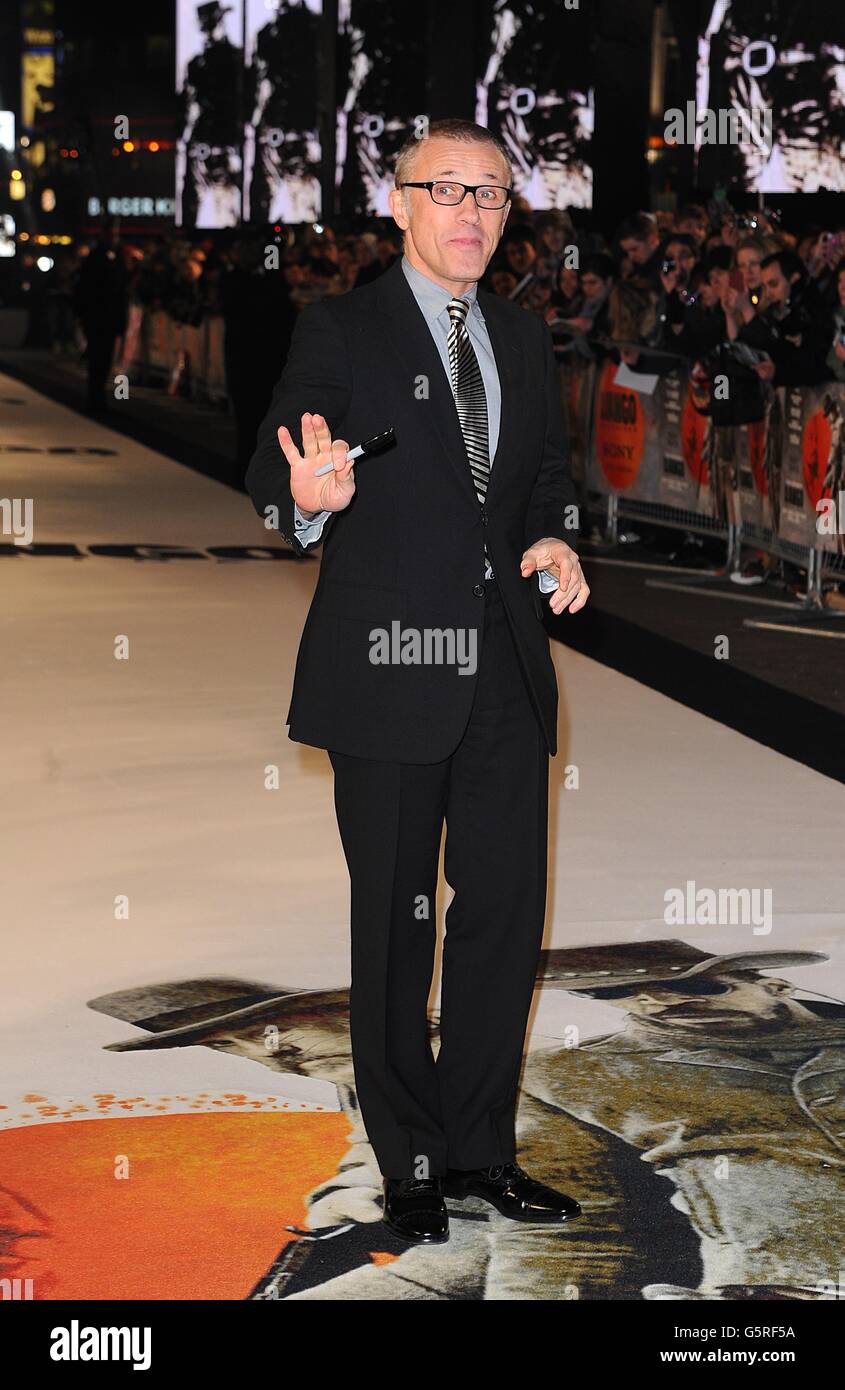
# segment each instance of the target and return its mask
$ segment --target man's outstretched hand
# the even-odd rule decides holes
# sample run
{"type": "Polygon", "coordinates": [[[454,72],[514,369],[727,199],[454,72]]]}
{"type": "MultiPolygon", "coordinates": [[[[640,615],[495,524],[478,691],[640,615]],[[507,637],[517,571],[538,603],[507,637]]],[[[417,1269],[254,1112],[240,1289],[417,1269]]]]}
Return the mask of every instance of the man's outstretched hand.
{"type": "Polygon", "coordinates": [[[538,541],[524,552],[521,562],[521,573],[523,578],[527,578],[539,570],[548,570],[557,578],[559,587],[549,595],[549,605],[554,613],[559,614],[568,608],[573,614],[586,604],[590,591],[582,572],[578,555],[560,538],[548,537],[538,541]]]}
{"type": "Polygon", "coordinates": [[[327,422],[321,415],[305,412],[300,419],[304,454],[299,452],[287,427],[281,426],[277,432],[278,440],[290,467],[290,488],[294,501],[302,512],[318,513],[323,510],[337,512],[348,506],[355,492],[354,463],[345,460],[350,447],[345,440],[332,440],[327,422]],[[334,466],[332,471],[320,477],[314,477],[315,470],[331,461],[334,466]]]}

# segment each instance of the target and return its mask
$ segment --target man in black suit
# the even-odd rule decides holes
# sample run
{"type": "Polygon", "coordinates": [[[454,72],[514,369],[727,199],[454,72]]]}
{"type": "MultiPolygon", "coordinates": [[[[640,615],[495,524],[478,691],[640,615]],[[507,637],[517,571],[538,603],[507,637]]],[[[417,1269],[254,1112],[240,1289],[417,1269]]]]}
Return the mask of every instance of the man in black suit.
{"type": "Polygon", "coordinates": [[[580,1212],[577,1201],[531,1178],[516,1162],[515,1115],[522,1050],[543,933],[546,891],[548,756],[556,752],[557,684],[542,618],[542,592],[555,613],[582,609],[589,592],[576,554],[561,536],[577,529],[577,502],[565,455],[551,333],[543,319],[476,288],[503,233],[513,176],[505,147],[481,126],[452,119],[433,123],[425,139],[409,139],[398,156],[390,211],[404,235],[404,255],[374,283],[304,309],[245,480],[255,508],[300,553],[319,538],[324,544],[320,575],[300,643],[288,720],[291,739],[328,750],[334,772],[336,814],[351,881],[352,970],[350,1028],[358,1099],[384,1181],[384,1221],[408,1241],[446,1241],[448,1218],[443,1197],[482,1196],[514,1220],[561,1221],[580,1212]],[[436,942],[435,903],[439,848],[446,820],[445,875],[456,896],[445,915],[439,1057],[431,1055],[426,1014],[436,942]],[[356,465],[345,457],[351,447],[392,428],[395,444],[356,465]]]}

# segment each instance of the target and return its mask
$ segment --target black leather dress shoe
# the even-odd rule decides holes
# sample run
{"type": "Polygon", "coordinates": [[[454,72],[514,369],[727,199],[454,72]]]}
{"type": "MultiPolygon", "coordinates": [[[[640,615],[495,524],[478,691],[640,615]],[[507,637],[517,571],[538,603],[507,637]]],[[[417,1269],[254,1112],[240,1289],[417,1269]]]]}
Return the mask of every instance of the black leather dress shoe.
{"type": "Polygon", "coordinates": [[[531,1178],[516,1162],[479,1169],[465,1170],[449,1169],[440,1182],[445,1196],[459,1198],[478,1196],[490,1202],[502,1215],[518,1221],[560,1223],[580,1215],[582,1210],[579,1203],[573,1198],[531,1178]]]}
{"type": "Polygon", "coordinates": [[[383,1222],[392,1232],[408,1242],[417,1243],[443,1243],[449,1239],[449,1225],[448,1214],[442,1195],[440,1177],[426,1179],[402,1179],[384,1178],[384,1209],[383,1222]]]}

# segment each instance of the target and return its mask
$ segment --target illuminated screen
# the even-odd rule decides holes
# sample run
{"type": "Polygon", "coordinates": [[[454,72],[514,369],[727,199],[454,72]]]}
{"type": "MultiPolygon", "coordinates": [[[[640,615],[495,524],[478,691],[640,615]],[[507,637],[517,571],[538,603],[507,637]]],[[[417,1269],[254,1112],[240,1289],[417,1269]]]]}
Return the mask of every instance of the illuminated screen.
{"type": "Polygon", "coordinates": [[[590,150],[594,124],[594,106],[590,35],[594,17],[589,3],[570,10],[557,0],[547,3],[510,3],[506,0],[490,0],[481,7],[485,15],[476,67],[476,121],[495,133],[507,145],[514,170],[514,187],[534,209],[591,207],[593,182],[590,150]]]}
{"type": "Polygon", "coordinates": [[[317,103],[321,0],[303,0],[299,3],[278,3],[274,0],[246,0],[246,83],[245,216],[257,223],[279,220],[292,223],[318,220],[321,210],[320,164],[321,160],[317,103]]]}
{"type": "Polygon", "coordinates": [[[414,132],[416,117],[425,117],[427,108],[427,56],[425,26],[420,19],[420,9],[411,4],[385,4],[383,0],[340,0],[337,74],[341,97],[337,118],[336,184],[338,204],[341,214],[391,216],[387,198],[392,187],[395,158],[406,137],[414,132]]]}
{"type": "Polygon", "coordinates": [[[13,257],[16,253],[15,226],[14,218],[10,214],[0,213],[0,258],[6,258],[13,257]]]}
{"type": "MultiPolygon", "coordinates": [[[[236,227],[243,219],[256,223],[317,221],[321,215],[321,150],[318,119],[318,86],[322,0],[177,0],[176,83],[182,106],[182,128],[176,160],[176,222],[187,229],[236,227]]],[[[476,44],[467,51],[467,94],[471,102],[474,79],[475,121],[496,133],[509,149],[516,188],[537,209],[591,206],[592,194],[590,151],[593,117],[590,45],[591,6],[483,0],[477,7],[476,44]]],[[[338,211],[344,216],[390,216],[388,201],[398,149],[427,117],[429,43],[424,7],[373,0],[339,0],[336,57],[337,137],[334,179],[338,211]]]]}
{"type": "Polygon", "coordinates": [[[801,5],[792,0],[712,0],[707,9],[707,21],[698,41],[696,158],[699,184],[712,188],[717,184],[762,193],[845,191],[845,3],[841,0],[812,0],[801,5]],[[702,118],[705,113],[735,112],[739,138],[724,138],[728,125],[715,143],[702,118]],[[752,114],[770,111],[770,118],[752,114]]]}
{"type": "Polygon", "coordinates": [[[312,221],[321,215],[320,148],[317,113],[317,81],[321,0],[233,0],[226,4],[177,0],[177,89],[182,101],[183,130],[178,149],[176,183],[177,223],[187,228],[218,228],[236,226],[241,222],[312,221]]]}
{"type": "Polygon", "coordinates": [[[0,113],[0,149],[10,152],[14,152],[16,147],[15,140],[15,115],[13,111],[3,110],[0,113]]]}
{"type": "Polygon", "coordinates": [[[51,91],[55,81],[55,62],[52,46],[54,36],[52,31],[25,31],[33,40],[40,39],[39,45],[25,49],[22,58],[21,90],[22,110],[22,125],[26,130],[35,127],[38,113],[53,109],[51,91]]]}
{"type": "Polygon", "coordinates": [[[218,228],[236,226],[241,219],[244,133],[243,1],[233,0],[227,4],[177,1],[176,83],[182,104],[182,133],[176,149],[176,222],[187,228],[218,228]]]}

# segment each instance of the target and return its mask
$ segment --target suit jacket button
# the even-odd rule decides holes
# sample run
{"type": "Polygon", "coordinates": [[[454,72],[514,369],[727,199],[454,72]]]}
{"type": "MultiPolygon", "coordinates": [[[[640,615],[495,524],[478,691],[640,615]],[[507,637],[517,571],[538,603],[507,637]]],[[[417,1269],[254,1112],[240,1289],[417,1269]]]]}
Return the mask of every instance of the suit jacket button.
{"type": "Polygon", "coordinates": [[[489,518],[487,511],[482,511],[480,515],[481,523],[484,527],[488,524],[489,518]]]}
{"type": "Polygon", "coordinates": [[[473,593],[476,597],[480,597],[484,596],[485,592],[485,585],[482,583],[477,583],[473,588],[473,593]]]}

